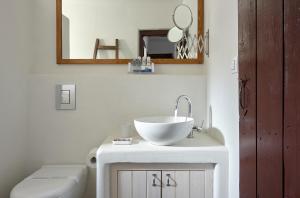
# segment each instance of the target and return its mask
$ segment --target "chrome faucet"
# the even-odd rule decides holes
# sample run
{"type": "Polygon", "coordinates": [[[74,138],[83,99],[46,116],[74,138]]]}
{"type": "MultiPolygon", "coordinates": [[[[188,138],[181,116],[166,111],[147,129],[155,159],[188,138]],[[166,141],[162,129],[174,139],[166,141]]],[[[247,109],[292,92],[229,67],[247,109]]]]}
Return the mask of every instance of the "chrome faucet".
{"type": "Polygon", "coordinates": [[[182,98],[186,99],[186,102],[187,100],[189,106],[187,107],[189,107],[188,110],[188,117],[192,117],[192,104],[190,98],[186,95],[181,95],[177,98],[176,102],[175,111],[175,117],[177,117],[178,113],[178,109],[179,103],[182,98]]]}
{"type": "MultiPolygon", "coordinates": [[[[175,117],[177,117],[178,113],[178,108],[180,100],[183,98],[188,102],[188,117],[192,117],[192,103],[190,99],[187,95],[181,95],[177,98],[176,102],[175,111],[175,117]]],[[[188,138],[192,138],[193,136],[193,129],[188,136],[188,138]]]]}
{"type": "MultiPolygon", "coordinates": [[[[175,117],[177,117],[178,113],[178,108],[180,100],[183,98],[188,102],[188,117],[192,117],[192,103],[190,99],[187,95],[181,95],[177,98],[176,102],[175,111],[175,117]]],[[[204,122],[203,120],[201,127],[197,126],[193,126],[193,127],[190,133],[187,137],[189,138],[193,138],[194,136],[194,131],[200,133],[202,131],[204,122]]]]}

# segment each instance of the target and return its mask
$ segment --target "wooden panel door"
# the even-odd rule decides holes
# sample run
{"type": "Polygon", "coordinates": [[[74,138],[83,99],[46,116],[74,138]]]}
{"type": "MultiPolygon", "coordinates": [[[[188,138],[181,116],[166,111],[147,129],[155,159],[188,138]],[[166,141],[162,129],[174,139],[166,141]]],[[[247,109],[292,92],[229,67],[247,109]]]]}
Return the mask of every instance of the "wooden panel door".
{"type": "Polygon", "coordinates": [[[300,7],[300,0],[284,0],[284,26],[285,52],[284,93],[284,147],[285,179],[285,198],[300,198],[300,184],[299,180],[300,176],[300,57],[300,7]]]}
{"type": "Polygon", "coordinates": [[[250,110],[257,109],[257,114],[251,117],[257,120],[257,141],[253,142],[253,134],[248,131],[256,131],[251,121],[246,119],[240,119],[240,151],[241,155],[240,172],[240,198],[265,197],[272,197],[299,198],[300,196],[300,121],[300,60],[299,56],[300,52],[300,0],[239,0],[239,38],[240,74],[241,79],[244,73],[256,70],[257,80],[257,88],[256,92],[251,92],[250,97],[257,96],[257,106],[250,106],[250,110]],[[254,58],[248,59],[253,56],[254,44],[252,49],[247,47],[256,41],[257,65],[253,63],[254,58]],[[254,21],[256,21],[257,37],[253,36],[249,39],[244,39],[247,32],[253,35],[254,21]],[[256,160],[257,169],[253,166],[256,160]],[[255,189],[255,177],[257,181],[255,189]]]}
{"type": "Polygon", "coordinates": [[[212,178],[208,172],[207,179],[206,181],[206,172],[204,171],[163,171],[162,174],[162,197],[165,198],[213,198],[212,189],[213,182],[212,178]]]}
{"type": "Polygon", "coordinates": [[[257,196],[260,198],[283,198],[283,154],[282,150],[283,146],[283,92],[283,0],[257,0],[257,196]]]}
{"type": "Polygon", "coordinates": [[[147,198],[161,198],[161,186],[162,184],[161,171],[147,171],[147,191],[146,189],[147,198]]]}
{"type": "Polygon", "coordinates": [[[147,187],[146,181],[147,183],[146,175],[146,171],[119,171],[118,174],[118,182],[117,193],[118,193],[117,197],[120,198],[147,198],[146,193],[146,185],[147,187]]]}
{"type": "Polygon", "coordinates": [[[147,181],[146,176],[147,176],[146,171],[132,171],[132,198],[146,198],[146,187],[147,189],[146,182],[147,181]]]}
{"type": "Polygon", "coordinates": [[[239,8],[239,29],[239,59],[240,103],[240,119],[239,124],[240,138],[240,198],[256,198],[256,104],[256,81],[257,83],[256,74],[256,0],[239,0],[238,10],[239,8]]]}
{"type": "MultiPolygon", "coordinates": [[[[190,171],[176,171],[175,174],[175,180],[177,185],[176,190],[176,198],[187,197],[187,198],[189,197],[191,198],[190,191],[192,189],[190,179],[190,171]]],[[[199,178],[200,180],[203,178],[199,178]]],[[[202,186],[198,187],[201,188],[201,187],[202,186]]]]}
{"type": "Polygon", "coordinates": [[[210,187],[206,185],[211,182],[213,181],[206,181],[205,178],[205,172],[203,171],[191,171],[190,174],[190,198],[213,198],[209,196],[213,194],[208,191],[210,191],[210,187]],[[205,191],[207,190],[208,192],[205,191]]]}
{"type": "MultiPolygon", "coordinates": [[[[178,185],[176,177],[175,171],[162,171],[162,197],[165,198],[176,198],[176,192],[178,185]]],[[[189,198],[189,195],[186,195],[187,198],[189,198]]]]}
{"type": "Polygon", "coordinates": [[[132,194],[132,172],[130,171],[119,171],[118,174],[118,198],[131,198],[132,194]]]}
{"type": "Polygon", "coordinates": [[[190,172],[188,171],[163,171],[162,174],[162,185],[162,197],[165,198],[179,198],[184,197],[189,198],[190,196],[190,172]]]}

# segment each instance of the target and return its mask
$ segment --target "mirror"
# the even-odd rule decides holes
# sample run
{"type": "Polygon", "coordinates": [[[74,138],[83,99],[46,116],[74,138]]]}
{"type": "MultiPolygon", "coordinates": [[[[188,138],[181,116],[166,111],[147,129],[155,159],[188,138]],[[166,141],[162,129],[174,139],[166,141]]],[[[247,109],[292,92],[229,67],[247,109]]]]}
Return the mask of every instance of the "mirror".
{"type": "Polygon", "coordinates": [[[174,43],[178,42],[182,39],[183,35],[183,31],[177,27],[175,25],[173,28],[169,30],[168,35],[168,39],[169,41],[174,43]]]}
{"type": "MultiPolygon", "coordinates": [[[[173,15],[173,21],[175,26],[173,28],[169,30],[168,35],[168,40],[173,43],[177,43],[181,41],[183,42],[181,43],[186,43],[186,41],[182,41],[184,37],[185,38],[188,40],[188,39],[191,35],[190,33],[190,29],[193,24],[193,14],[190,7],[188,5],[184,4],[179,4],[175,9],[173,15]]],[[[178,45],[175,46],[178,47],[178,45]]]]}
{"type": "Polygon", "coordinates": [[[193,14],[190,7],[188,5],[184,4],[179,4],[175,9],[173,15],[173,21],[176,27],[182,30],[185,30],[189,28],[193,25],[193,14]]]}
{"type": "Polygon", "coordinates": [[[178,58],[177,42],[183,37],[183,30],[189,29],[189,33],[197,35],[203,35],[203,0],[103,0],[57,0],[57,64],[127,64],[129,61],[145,54],[151,57],[152,61],[157,64],[198,64],[203,62],[203,54],[199,52],[192,58],[178,58]]]}

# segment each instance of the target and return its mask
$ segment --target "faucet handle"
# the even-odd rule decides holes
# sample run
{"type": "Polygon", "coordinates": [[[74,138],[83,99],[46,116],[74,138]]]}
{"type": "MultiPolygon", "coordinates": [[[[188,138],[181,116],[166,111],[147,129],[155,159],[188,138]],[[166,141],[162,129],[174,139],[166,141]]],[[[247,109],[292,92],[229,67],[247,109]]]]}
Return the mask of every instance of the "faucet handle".
{"type": "Polygon", "coordinates": [[[202,130],[202,128],[198,126],[193,126],[192,130],[195,132],[201,132],[202,130]]]}
{"type": "Polygon", "coordinates": [[[194,125],[190,133],[187,137],[188,138],[194,138],[194,132],[201,133],[201,132],[203,129],[204,124],[204,120],[202,120],[201,126],[198,126],[194,125]]]}
{"type": "Polygon", "coordinates": [[[195,126],[197,125],[193,126],[192,130],[194,131],[192,132],[196,132],[200,133],[203,129],[204,124],[204,120],[202,120],[201,126],[195,126]]]}

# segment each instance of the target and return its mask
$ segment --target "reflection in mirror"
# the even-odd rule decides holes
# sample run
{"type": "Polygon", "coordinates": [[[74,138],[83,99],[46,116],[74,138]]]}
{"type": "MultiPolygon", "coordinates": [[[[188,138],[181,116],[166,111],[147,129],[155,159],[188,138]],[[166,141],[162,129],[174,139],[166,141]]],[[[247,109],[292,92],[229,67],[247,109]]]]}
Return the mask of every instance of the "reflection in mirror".
{"type": "Polygon", "coordinates": [[[140,57],[147,56],[151,57],[152,59],[171,58],[171,59],[176,57],[176,45],[173,43],[169,41],[167,36],[169,30],[139,30],[139,55],[140,57]]]}
{"type": "Polygon", "coordinates": [[[193,22],[193,16],[191,9],[188,5],[184,4],[179,4],[175,9],[173,15],[173,21],[176,27],[182,30],[184,30],[188,29],[192,26],[193,22]]]}
{"type": "Polygon", "coordinates": [[[178,42],[182,39],[183,35],[183,31],[175,26],[173,28],[169,30],[168,34],[168,38],[170,42],[176,43],[178,42]]]}
{"type": "Polygon", "coordinates": [[[175,56],[179,59],[193,59],[197,58],[199,51],[202,52],[201,48],[203,43],[201,41],[202,35],[194,34],[190,32],[190,29],[193,24],[193,14],[191,9],[188,5],[184,4],[179,4],[174,10],[173,16],[172,16],[175,27],[169,30],[168,37],[168,38],[170,42],[174,42],[176,43],[175,47],[177,56],[175,56]]]}
{"type": "MultiPolygon", "coordinates": [[[[176,59],[176,48],[175,44],[182,35],[178,30],[174,29],[174,23],[172,17],[175,9],[178,5],[185,4],[193,10],[186,9],[188,7],[179,7],[175,13],[174,18],[178,21],[178,25],[184,28],[188,26],[191,18],[198,19],[198,0],[108,0],[61,0],[62,24],[62,59],[132,59],[143,55],[146,49],[147,55],[154,59],[176,59]],[[189,19],[189,23],[185,22],[189,19]],[[171,33],[168,31],[172,29],[171,33]]],[[[194,34],[198,34],[198,23],[194,22],[188,30],[194,34]]]]}
{"type": "Polygon", "coordinates": [[[162,37],[163,36],[144,36],[143,39],[145,45],[144,50],[145,52],[147,49],[146,57],[148,56],[152,58],[152,59],[159,58],[175,58],[176,56],[175,49],[175,45],[168,40],[166,36],[162,37]]]}

